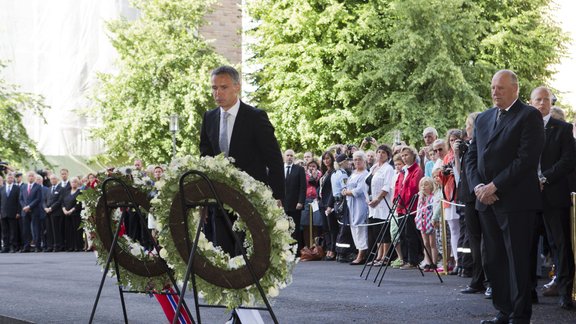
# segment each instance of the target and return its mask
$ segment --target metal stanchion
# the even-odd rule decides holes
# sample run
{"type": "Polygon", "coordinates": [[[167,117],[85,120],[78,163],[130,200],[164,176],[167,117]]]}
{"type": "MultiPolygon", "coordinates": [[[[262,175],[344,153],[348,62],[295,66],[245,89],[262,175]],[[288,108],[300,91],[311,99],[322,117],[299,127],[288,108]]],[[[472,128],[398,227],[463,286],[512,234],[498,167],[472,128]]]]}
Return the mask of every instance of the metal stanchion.
{"type": "Polygon", "coordinates": [[[445,219],[444,210],[442,203],[444,202],[440,202],[441,206],[440,205],[441,217],[442,239],[442,245],[443,253],[442,257],[443,269],[443,275],[448,275],[448,258],[450,254],[449,255],[447,244],[447,231],[446,233],[447,228],[445,219]]]}
{"type": "MultiPolygon", "coordinates": [[[[572,204],[570,219],[571,237],[574,258],[576,261],[576,193],[572,192],[571,194],[572,204]]],[[[572,299],[576,300],[576,286],[573,287],[572,295],[572,299]]],[[[576,281],[576,273],[575,275],[575,283],[576,281]]]]}

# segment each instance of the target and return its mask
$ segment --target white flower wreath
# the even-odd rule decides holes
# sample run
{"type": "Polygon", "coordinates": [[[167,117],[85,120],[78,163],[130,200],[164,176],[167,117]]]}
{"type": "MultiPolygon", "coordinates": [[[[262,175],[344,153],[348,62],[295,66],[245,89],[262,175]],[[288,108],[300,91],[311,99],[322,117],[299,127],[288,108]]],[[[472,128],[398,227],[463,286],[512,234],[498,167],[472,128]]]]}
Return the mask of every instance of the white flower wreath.
{"type": "MultiPolygon", "coordinates": [[[[206,173],[211,180],[220,182],[244,194],[246,199],[252,204],[265,224],[271,242],[270,265],[259,282],[268,297],[276,297],[280,290],[291,283],[293,268],[296,262],[296,247],[291,236],[295,226],[293,222],[276,203],[270,188],[238,169],[225,156],[220,156],[198,158],[187,156],[174,160],[164,174],[164,178],[154,184],[160,193],[152,200],[152,211],[156,218],[156,226],[159,232],[159,242],[163,248],[159,253],[175,271],[176,276],[180,281],[184,278],[187,265],[178,253],[171,232],[168,227],[171,207],[179,188],[180,176],[191,169],[206,173]]],[[[198,291],[206,303],[214,305],[224,305],[230,309],[240,306],[252,306],[262,303],[262,299],[255,283],[240,289],[229,289],[217,286],[197,276],[196,280],[198,291]]],[[[231,270],[246,266],[242,256],[233,257],[216,247],[201,232],[197,251],[213,265],[223,270],[231,270]]],[[[246,233],[244,244],[249,258],[253,251],[252,237],[240,215],[234,224],[234,229],[246,233]]],[[[188,216],[190,241],[193,240],[200,217],[197,212],[191,212],[188,216]]]]}
{"type": "MultiPolygon", "coordinates": [[[[97,173],[98,185],[94,188],[86,188],[78,198],[83,204],[83,209],[81,213],[84,228],[90,233],[96,233],[93,236],[93,244],[95,248],[95,253],[97,257],[97,263],[104,267],[106,263],[109,251],[105,248],[101,238],[97,235],[96,222],[96,209],[98,202],[102,196],[102,190],[101,185],[107,177],[105,171],[97,173]]],[[[120,270],[120,284],[125,287],[138,291],[148,292],[154,289],[161,289],[170,282],[169,278],[167,274],[151,277],[142,276],[134,273],[123,267],[118,261],[120,270]]],[[[147,194],[153,190],[152,181],[150,178],[137,172],[131,172],[132,168],[128,166],[115,169],[117,170],[111,176],[120,178],[130,187],[147,194]]],[[[141,261],[153,261],[159,259],[155,250],[147,250],[138,242],[123,234],[119,238],[117,243],[121,249],[135,258],[141,261]]],[[[111,214],[112,228],[114,234],[121,216],[121,212],[117,209],[111,214]]],[[[114,263],[113,261],[110,266],[110,276],[115,276],[116,274],[114,263]]]]}

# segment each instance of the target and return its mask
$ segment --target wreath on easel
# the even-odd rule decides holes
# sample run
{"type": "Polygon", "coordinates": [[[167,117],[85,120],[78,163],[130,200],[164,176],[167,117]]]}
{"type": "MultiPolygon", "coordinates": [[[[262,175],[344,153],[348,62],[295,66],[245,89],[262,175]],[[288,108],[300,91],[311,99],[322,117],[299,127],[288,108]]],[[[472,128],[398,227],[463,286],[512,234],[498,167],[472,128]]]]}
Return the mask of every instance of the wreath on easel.
{"type": "MultiPolygon", "coordinates": [[[[158,256],[154,250],[147,250],[138,242],[125,235],[120,235],[115,250],[116,258],[120,272],[120,284],[136,291],[151,291],[165,286],[170,281],[165,264],[158,256]]],[[[119,224],[121,213],[119,209],[111,210],[107,214],[101,185],[94,188],[86,188],[78,198],[83,204],[82,218],[84,227],[89,233],[94,233],[93,242],[97,259],[97,263],[104,267],[112,244],[114,234],[119,224]]],[[[119,178],[126,183],[129,192],[117,183],[112,182],[108,189],[106,197],[108,205],[125,204],[130,202],[130,195],[143,213],[151,210],[149,193],[154,189],[151,179],[138,173],[132,174],[130,167],[123,167],[118,169],[110,176],[119,178]]],[[[103,183],[107,176],[105,172],[101,172],[96,175],[99,184],[103,183]]],[[[110,276],[117,276],[113,260],[110,266],[110,276]]]]}
{"type": "MultiPolygon", "coordinates": [[[[156,218],[156,225],[159,232],[159,243],[163,248],[159,254],[174,270],[177,278],[184,279],[190,251],[185,238],[187,234],[192,242],[201,217],[198,209],[192,209],[187,215],[183,215],[180,203],[179,182],[180,176],[191,169],[206,173],[211,180],[225,208],[238,216],[233,229],[245,233],[244,248],[260,284],[268,297],[278,296],[279,290],[291,283],[293,268],[296,262],[296,247],[291,236],[295,226],[293,222],[276,203],[270,189],[244,172],[239,170],[224,156],[196,158],[188,156],[173,161],[164,174],[164,178],[154,184],[160,193],[152,200],[152,211],[156,218]],[[188,220],[188,234],[185,230],[184,217],[188,220]]],[[[200,295],[206,303],[214,305],[224,305],[230,309],[240,306],[252,306],[262,303],[260,294],[249,273],[242,256],[233,257],[216,247],[201,233],[193,268],[197,276],[196,283],[200,295]]],[[[214,198],[206,183],[200,179],[191,177],[185,184],[184,191],[187,200],[197,202],[214,200],[214,198]]]]}

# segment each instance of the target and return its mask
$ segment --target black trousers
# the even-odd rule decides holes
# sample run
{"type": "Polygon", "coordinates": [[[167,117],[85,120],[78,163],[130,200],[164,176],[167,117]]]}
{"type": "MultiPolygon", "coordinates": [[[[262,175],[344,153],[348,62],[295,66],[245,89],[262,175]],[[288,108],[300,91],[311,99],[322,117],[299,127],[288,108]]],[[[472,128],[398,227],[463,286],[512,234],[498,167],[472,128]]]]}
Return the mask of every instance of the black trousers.
{"type": "Polygon", "coordinates": [[[536,211],[530,211],[503,213],[496,214],[490,206],[486,211],[480,212],[480,221],[483,237],[483,265],[492,288],[493,305],[497,310],[506,315],[515,322],[528,323],[532,313],[531,295],[530,250],[533,236],[530,235],[536,216],[536,211]]]}
{"type": "Polygon", "coordinates": [[[404,227],[400,234],[401,249],[405,261],[413,265],[418,265],[424,259],[422,240],[420,232],[416,227],[414,219],[416,217],[413,215],[408,215],[398,222],[400,227],[404,221],[405,223],[404,227]]]}
{"type": "Polygon", "coordinates": [[[236,220],[236,216],[227,213],[223,214],[215,207],[208,207],[207,223],[204,228],[204,231],[207,239],[211,241],[215,246],[219,246],[223,251],[227,253],[232,257],[242,254],[243,244],[245,234],[237,232],[240,242],[236,243],[232,231],[228,225],[225,218],[228,218],[232,226],[236,220]]]}
{"type": "Polygon", "coordinates": [[[465,204],[464,215],[466,226],[466,231],[471,252],[472,262],[472,277],[469,286],[473,288],[482,289],[484,286],[485,275],[482,265],[481,245],[482,233],[478,211],[475,208],[475,202],[469,202],[465,204]]]}
{"type": "Polygon", "coordinates": [[[29,249],[32,238],[32,215],[28,213],[23,213],[20,218],[20,228],[21,232],[22,248],[25,249],[29,249]]]}
{"type": "Polygon", "coordinates": [[[549,242],[553,255],[557,260],[556,269],[556,280],[559,294],[563,297],[571,297],[574,281],[575,268],[573,251],[571,246],[570,219],[570,212],[569,208],[545,208],[543,215],[543,221],[549,242]]]}
{"type": "Polygon", "coordinates": [[[47,236],[48,248],[57,249],[64,249],[63,241],[64,243],[63,232],[63,213],[53,212],[47,215],[46,223],[47,229],[47,236]]]}
{"type": "Polygon", "coordinates": [[[2,236],[2,240],[4,247],[4,251],[9,249],[16,250],[17,248],[17,237],[18,227],[17,225],[18,221],[14,218],[1,218],[2,236]]]}
{"type": "Polygon", "coordinates": [[[304,243],[303,238],[301,226],[301,210],[296,210],[292,211],[286,211],[286,214],[294,220],[295,225],[295,229],[292,235],[292,238],[297,241],[298,245],[298,255],[300,254],[300,250],[304,247],[304,243]]]}
{"type": "Polygon", "coordinates": [[[321,206],[320,211],[323,218],[323,229],[325,245],[327,251],[336,252],[336,243],[339,230],[339,225],[337,221],[335,213],[333,212],[326,216],[325,215],[326,208],[321,206]]]}
{"type": "Polygon", "coordinates": [[[68,215],[64,216],[64,225],[65,231],[66,249],[70,250],[74,250],[78,251],[83,249],[83,230],[80,226],[81,220],[81,216],[78,214],[68,215]]]}
{"type": "Polygon", "coordinates": [[[545,232],[542,214],[538,213],[535,219],[532,230],[532,244],[530,248],[530,267],[531,283],[531,287],[534,291],[536,289],[538,282],[538,278],[537,274],[538,270],[538,254],[540,238],[545,232]]]}

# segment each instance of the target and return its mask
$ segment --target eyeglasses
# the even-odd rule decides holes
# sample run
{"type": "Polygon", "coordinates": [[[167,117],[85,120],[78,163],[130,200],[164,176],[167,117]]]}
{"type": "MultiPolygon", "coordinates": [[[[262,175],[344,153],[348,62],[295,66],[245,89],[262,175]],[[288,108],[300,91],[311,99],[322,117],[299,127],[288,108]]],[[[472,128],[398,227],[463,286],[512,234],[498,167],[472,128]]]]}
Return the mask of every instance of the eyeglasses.
{"type": "Polygon", "coordinates": [[[437,148],[439,149],[435,149],[432,151],[436,152],[440,152],[444,150],[443,148],[437,148]]]}

